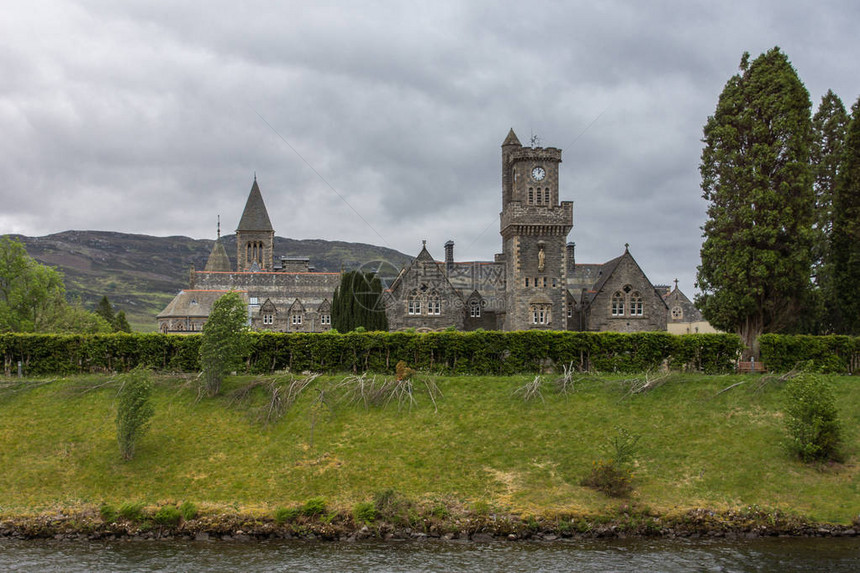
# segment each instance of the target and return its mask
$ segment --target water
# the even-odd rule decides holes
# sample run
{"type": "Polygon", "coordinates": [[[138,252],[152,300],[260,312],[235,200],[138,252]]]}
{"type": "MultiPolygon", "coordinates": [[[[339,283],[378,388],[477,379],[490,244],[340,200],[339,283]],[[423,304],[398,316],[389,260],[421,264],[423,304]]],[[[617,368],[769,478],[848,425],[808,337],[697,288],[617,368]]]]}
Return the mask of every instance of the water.
{"type": "Polygon", "coordinates": [[[860,538],[798,539],[763,538],[739,541],[673,540],[580,540],[545,543],[515,542],[467,543],[436,541],[412,542],[313,542],[291,541],[253,542],[119,541],[109,542],[0,540],[0,571],[79,572],[245,571],[250,572],[305,572],[336,571],[403,572],[567,571],[708,572],[855,572],[860,570],[860,538]]]}

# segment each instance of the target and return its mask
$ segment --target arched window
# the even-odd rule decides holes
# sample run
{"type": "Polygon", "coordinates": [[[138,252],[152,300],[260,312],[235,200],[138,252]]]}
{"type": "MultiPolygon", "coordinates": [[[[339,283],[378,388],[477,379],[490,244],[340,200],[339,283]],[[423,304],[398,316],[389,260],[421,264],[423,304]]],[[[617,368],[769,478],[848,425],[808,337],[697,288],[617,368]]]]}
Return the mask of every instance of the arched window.
{"type": "Polygon", "coordinates": [[[630,312],[631,316],[643,316],[644,312],[643,304],[643,300],[641,296],[638,292],[633,292],[630,296],[630,300],[629,304],[630,312]]]}
{"type": "Polygon", "coordinates": [[[530,312],[532,316],[532,323],[538,325],[550,324],[551,320],[551,304],[532,304],[530,307],[530,312]]]}
{"type": "Polygon", "coordinates": [[[470,318],[481,318],[481,309],[479,301],[473,301],[470,305],[470,318]]]}
{"type": "Polygon", "coordinates": [[[551,189],[547,188],[544,190],[545,196],[544,194],[545,200],[543,201],[547,204],[550,204],[550,190],[551,189]]]}
{"type": "Polygon", "coordinates": [[[625,304],[624,303],[624,295],[619,291],[612,296],[611,303],[611,316],[623,316],[625,304]]]}
{"type": "Polygon", "coordinates": [[[534,192],[533,188],[529,188],[528,191],[528,204],[533,204],[534,202],[534,192]]]}
{"type": "Polygon", "coordinates": [[[441,299],[437,292],[433,290],[428,297],[428,315],[441,315],[441,299]]]}
{"type": "Polygon", "coordinates": [[[408,315],[421,315],[421,301],[420,296],[417,290],[413,290],[410,294],[407,301],[407,309],[408,315]]]}

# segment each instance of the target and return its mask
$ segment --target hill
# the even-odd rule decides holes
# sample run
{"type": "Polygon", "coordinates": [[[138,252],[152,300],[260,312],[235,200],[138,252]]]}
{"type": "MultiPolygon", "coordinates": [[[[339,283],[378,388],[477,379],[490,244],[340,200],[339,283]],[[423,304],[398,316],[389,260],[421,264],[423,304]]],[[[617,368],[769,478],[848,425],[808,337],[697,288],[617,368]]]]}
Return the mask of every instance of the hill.
{"type": "MultiPolygon", "coordinates": [[[[30,255],[41,263],[55,267],[64,274],[69,300],[80,298],[86,307],[93,308],[105,294],[117,309],[124,309],[134,330],[151,331],[156,329],[155,315],[162,310],[177,292],[188,285],[190,265],[203,270],[214,241],[181,236],[161,237],[100,231],[66,231],[41,237],[16,236],[25,246],[30,255]]],[[[338,271],[342,268],[351,269],[375,260],[385,260],[398,268],[410,261],[411,257],[392,249],[365,244],[319,240],[301,240],[275,237],[275,256],[306,256],[318,271],[338,271]]],[[[235,264],[236,240],[232,235],[221,238],[235,264]]]]}

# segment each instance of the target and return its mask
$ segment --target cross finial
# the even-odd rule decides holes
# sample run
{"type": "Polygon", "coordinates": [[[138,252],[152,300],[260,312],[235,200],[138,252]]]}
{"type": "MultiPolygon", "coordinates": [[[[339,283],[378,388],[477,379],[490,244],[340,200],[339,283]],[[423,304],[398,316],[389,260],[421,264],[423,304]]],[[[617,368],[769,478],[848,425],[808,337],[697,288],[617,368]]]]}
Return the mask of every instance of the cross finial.
{"type": "Polygon", "coordinates": [[[678,287],[678,283],[680,281],[676,278],[677,279],[674,279],[675,288],[677,291],[678,287]]]}
{"type": "Polygon", "coordinates": [[[255,170],[254,172],[254,179],[255,183],[257,181],[256,172],[255,170]]]}
{"type": "Polygon", "coordinates": [[[625,251],[629,251],[629,243],[625,243],[625,251]]]}
{"type": "Polygon", "coordinates": [[[217,217],[217,239],[220,239],[220,213],[217,217]]]}
{"type": "Polygon", "coordinates": [[[426,247],[426,239],[423,239],[422,242],[422,246],[425,247],[426,247]]]}

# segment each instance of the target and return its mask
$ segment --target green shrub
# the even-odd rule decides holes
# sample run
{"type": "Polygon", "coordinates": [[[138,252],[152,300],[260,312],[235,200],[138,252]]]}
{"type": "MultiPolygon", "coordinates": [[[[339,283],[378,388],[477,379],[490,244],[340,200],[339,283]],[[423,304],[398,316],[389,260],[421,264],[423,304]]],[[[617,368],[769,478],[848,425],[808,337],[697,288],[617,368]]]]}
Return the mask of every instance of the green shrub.
{"type": "Polygon", "coordinates": [[[286,508],[282,507],[275,510],[275,520],[277,524],[282,524],[294,521],[301,513],[300,508],[286,508]]]}
{"type": "Polygon", "coordinates": [[[117,510],[111,505],[106,503],[101,505],[99,510],[101,518],[105,523],[109,523],[114,522],[117,518],[117,510]]]}
{"type": "Polygon", "coordinates": [[[813,462],[840,461],[841,430],[833,391],[827,378],[819,374],[804,372],[790,381],[786,387],[785,423],[788,436],[788,450],[806,463],[813,462]]]}
{"type": "Polygon", "coordinates": [[[632,473],[625,467],[618,464],[613,460],[599,460],[594,462],[590,474],[581,480],[581,485],[595,489],[611,497],[628,497],[633,490],[632,479],[632,473]]]}
{"type": "Polygon", "coordinates": [[[116,422],[117,430],[117,438],[122,457],[126,460],[130,460],[134,457],[136,443],[145,433],[154,414],[154,407],[151,402],[152,384],[146,371],[141,368],[137,368],[129,373],[121,376],[121,384],[118,401],[116,422]]]}
{"type": "Polygon", "coordinates": [[[369,524],[373,523],[377,517],[377,510],[375,504],[372,502],[360,502],[353,507],[353,517],[355,522],[369,524]]]}
{"type": "Polygon", "coordinates": [[[143,511],[144,503],[140,502],[126,502],[121,504],[118,510],[119,516],[126,520],[134,522],[140,522],[144,520],[145,516],[143,511]]]}
{"type": "Polygon", "coordinates": [[[178,525],[182,516],[180,511],[175,505],[166,505],[159,508],[153,517],[153,521],[160,526],[170,527],[174,527],[178,525]]]}
{"type": "Polygon", "coordinates": [[[182,516],[183,520],[188,521],[192,520],[196,518],[198,514],[198,508],[193,502],[185,501],[179,506],[179,510],[182,516]]]}
{"type": "Polygon", "coordinates": [[[308,499],[301,508],[301,514],[305,516],[310,517],[324,514],[326,511],[326,501],[324,497],[319,496],[308,499]]]}
{"type": "Polygon", "coordinates": [[[417,516],[414,505],[410,500],[392,488],[388,488],[375,493],[373,499],[373,503],[377,511],[377,517],[396,525],[403,526],[411,524],[417,516]]]}

